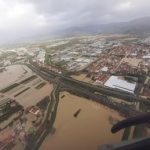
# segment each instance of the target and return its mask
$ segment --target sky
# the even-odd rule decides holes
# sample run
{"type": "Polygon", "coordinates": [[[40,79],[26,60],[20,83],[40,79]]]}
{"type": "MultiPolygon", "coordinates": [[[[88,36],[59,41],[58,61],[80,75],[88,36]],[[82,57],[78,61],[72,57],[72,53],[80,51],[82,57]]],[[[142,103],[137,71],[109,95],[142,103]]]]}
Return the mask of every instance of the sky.
{"type": "Polygon", "coordinates": [[[60,31],[73,27],[78,27],[86,25],[98,24],[102,24],[114,22],[118,22],[127,21],[135,18],[147,16],[150,14],[150,0],[0,0],[0,43],[4,43],[11,42],[18,40],[25,39],[33,37],[43,36],[47,34],[52,37],[55,33],[59,34],[60,31]]]}

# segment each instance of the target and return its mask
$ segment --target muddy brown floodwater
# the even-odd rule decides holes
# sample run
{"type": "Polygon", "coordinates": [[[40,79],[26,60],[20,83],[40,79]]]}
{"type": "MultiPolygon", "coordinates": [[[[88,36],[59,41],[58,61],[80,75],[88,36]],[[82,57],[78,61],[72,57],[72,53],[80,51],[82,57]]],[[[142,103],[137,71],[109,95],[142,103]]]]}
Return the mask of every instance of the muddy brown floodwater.
{"type": "Polygon", "coordinates": [[[79,75],[72,75],[71,77],[77,80],[82,81],[89,83],[92,83],[92,81],[89,77],[88,78],[86,74],[81,74],[79,75]]]}
{"type": "Polygon", "coordinates": [[[116,134],[111,134],[111,131],[112,123],[124,119],[117,112],[112,110],[107,107],[105,107],[102,105],[93,101],[80,97],[71,94],[67,92],[63,92],[61,93],[60,94],[60,99],[57,111],[56,119],[54,124],[54,128],[56,129],[55,133],[52,135],[47,136],[40,148],[40,150],[97,150],[98,145],[100,145],[108,143],[115,143],[121,141],[122,135],[123,135],[123,131],[121,131],[116,134]],[[74,117],[74,113],[78,111],[80,108],[81,110],[77,117],[74,117]]]}
{"type": "Polygon", "coordinates": [[[1,82],[0,87],[0,89],[2,89],[8,86],[9,85],[13,84],[13,83],[18,81],[21,80],[22,80],[27,77],[33,74],[33,73],[27,66],[23,65],[11,65],[13,66],[9,66],[5,68],[5,71],[1,72],[0,75],[0,84],[1,82]]]}

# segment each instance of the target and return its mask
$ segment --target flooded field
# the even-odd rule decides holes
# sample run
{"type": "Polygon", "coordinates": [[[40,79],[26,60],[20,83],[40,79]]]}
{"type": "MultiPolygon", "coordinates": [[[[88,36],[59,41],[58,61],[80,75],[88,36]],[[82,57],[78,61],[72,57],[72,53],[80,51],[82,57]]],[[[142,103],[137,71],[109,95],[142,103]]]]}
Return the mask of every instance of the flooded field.
{"type": "Polygon", "coordinates": [[[47,137],[46,138],[42,144],[40,148],[40,150],[49,150],[47,149],[56,150],[97,150],[97,146],[108,143],[115,143],[121,141],[123,133],[123,131],[121,131],[116,134],[111,134],[110,129],[111,131],[112,124],[115,123],[120,120],[123,119],[118,113],[104,106],[90,100],[88,100],[84,98],[73,95],[67,92],[64,92],[60,93],[60,99],[57,111],[56,119],[54,124],[55,132],[47,137]],[[78,112],[78,116],[73,115],[77,112],[78,112]]]}
{"type": "Polygon", "coordinates": [[[33,106],[34,105],[46,96],[49,96],[53,88],[52,85],[49,85],[48,82],[45,86],[40,89],[38,89],[32,88],[20,95],[16,98],[16,102],[17,101],[26,108],[30,106],[33,106]]]}
{"type": "Polygon", "coordinates": [[[89,83],[92,83],[92,80],[90,78],[86,77],[86,74],[81,74],[79,75],[72,75],[71,77],[77,80],[82,81],[89,83]]]}
{"type": "Polygon", "coordinates": [[[6,67],[0,74],[0,80],[2,84],[0,86],[1,90],[0,91],[1,114],[0,127],[0,138],[1,142],[0,149],[24,150],[26,145],[27,145],[27,138],[29,134],[30,132],[31,134],[33,127],[36,132],[43,124],[46,115],[45,115],[47,110],[47,106],[49,102],[49,97],[53,89],[53,85],[46,81],[42,78],[30,70],[27,66],[23,65],[14,65],[12,66],[6,67]]]}
{"type": "MultiPolygon", "coordinates": [[[[46,96],[49,96],[53,88],[52,84],[50,84],[37,75],[33,72],[27,66],[23,65],[14,65],[6,67],[4,71],[0,73],[0,80],[1,84],[0,85],[0,89],[7,89],[3,92],[2,90],[2,92],[5,97],[9,97],[13,99],[14,99],[25,108],[29,107],[30,106],[36,105],[36,103],[37,103],[46,96]],[[11,89],[10,85],[14,85],[11,89]],[[7,86],[8,88],[8,89],[6,88],[7,86]]],[[[0,100],[3,99],[2,97],[0,100]]]]}
{"type": "Polygon", "coordinates": [[[23,65],[12,65],[14,66],[10,66],[6,67],[4,71],[0,73],[0,84],[1,82],[0,87],[0,89],[4,88],[9,85],[15,83],[13,82],[18,82],[19,80],[23,80],[24,78],[29,76],[33,74],[33,72],[27,67],[23,65]]]}

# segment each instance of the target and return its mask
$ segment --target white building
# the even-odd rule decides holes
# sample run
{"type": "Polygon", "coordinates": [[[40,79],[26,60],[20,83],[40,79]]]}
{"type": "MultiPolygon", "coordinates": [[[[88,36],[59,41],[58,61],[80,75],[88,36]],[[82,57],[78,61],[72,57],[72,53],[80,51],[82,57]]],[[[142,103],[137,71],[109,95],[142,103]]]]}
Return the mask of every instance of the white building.
{"type": "Polygon", "coordinates": [[[102,68],[101,71],[106,72],[108,71],[108,66],[107,68],[106,66],[102,68]]]}
{"type": "Polygon", "coordinates": [[[134,82],[135,83],[131,83],[116,76],[111,76],[105,83],[104,85],[111,88],[115,88],[120,90],[132,93],[134,93],[136,87],[136,83],[134,82]]]}
{"type": "Polygon", "coordinates": [[[41,62],[42,63],[44,63],[45,59],[45,51],[43,50],[41,50],[38,55],[37,58],[37,60],[41,62]]]}

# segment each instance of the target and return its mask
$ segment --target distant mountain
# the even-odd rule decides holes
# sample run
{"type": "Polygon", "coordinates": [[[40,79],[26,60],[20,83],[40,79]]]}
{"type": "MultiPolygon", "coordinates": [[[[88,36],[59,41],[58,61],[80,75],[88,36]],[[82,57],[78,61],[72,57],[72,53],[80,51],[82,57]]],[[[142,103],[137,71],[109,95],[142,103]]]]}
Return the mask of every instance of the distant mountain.
{"type": "Polygon", "coordinates": [[[150,17],[143,17],[145,18],[141,18],[135,19],[131,21],[127,22],[117,23],[111,26],[113,27],[112,32],[114,28],[114,31],[122,33],[126,33],[137,34],[145,34],[150,33],[150,17]]]}
{"type": "Polygon", "coordinates": [[[149,34],[150,32],[150,15],[149,17],[145,17],[132,20],[128,22],[111,23],[109,24],[102,24],[90,25],[84,26],[74,27],[67,29],[64,33],[69,35],[71,34],[75,34],[92,33],[117,33],[134,34],[149,34]]]}
{"type": "MultiPolygon", "coordinates": [[[[16,39],[12,39],[12,41],[7,42],[2,46],[6,46],[11,45],[15,43],[29,42],[32,41],[41,41],[45,39],[50,39],[63,37],[68,36],[78,35],[89,34],[110,34],[134,34],[139,35],[150,36],[150,16],[147,17],[139,18],[126,22],[121,22],[106,24],[99,24],[101,23],[86,25],[80,26],[76,26],[65,29],[60,29],[52,33],[47,30],[43,31],[39,34],[38,32],[38,34],[31,37],[27,37],[16,39]]],[[[0,42],[1,46],[3,43],[1,44],[0,42]]]]}

